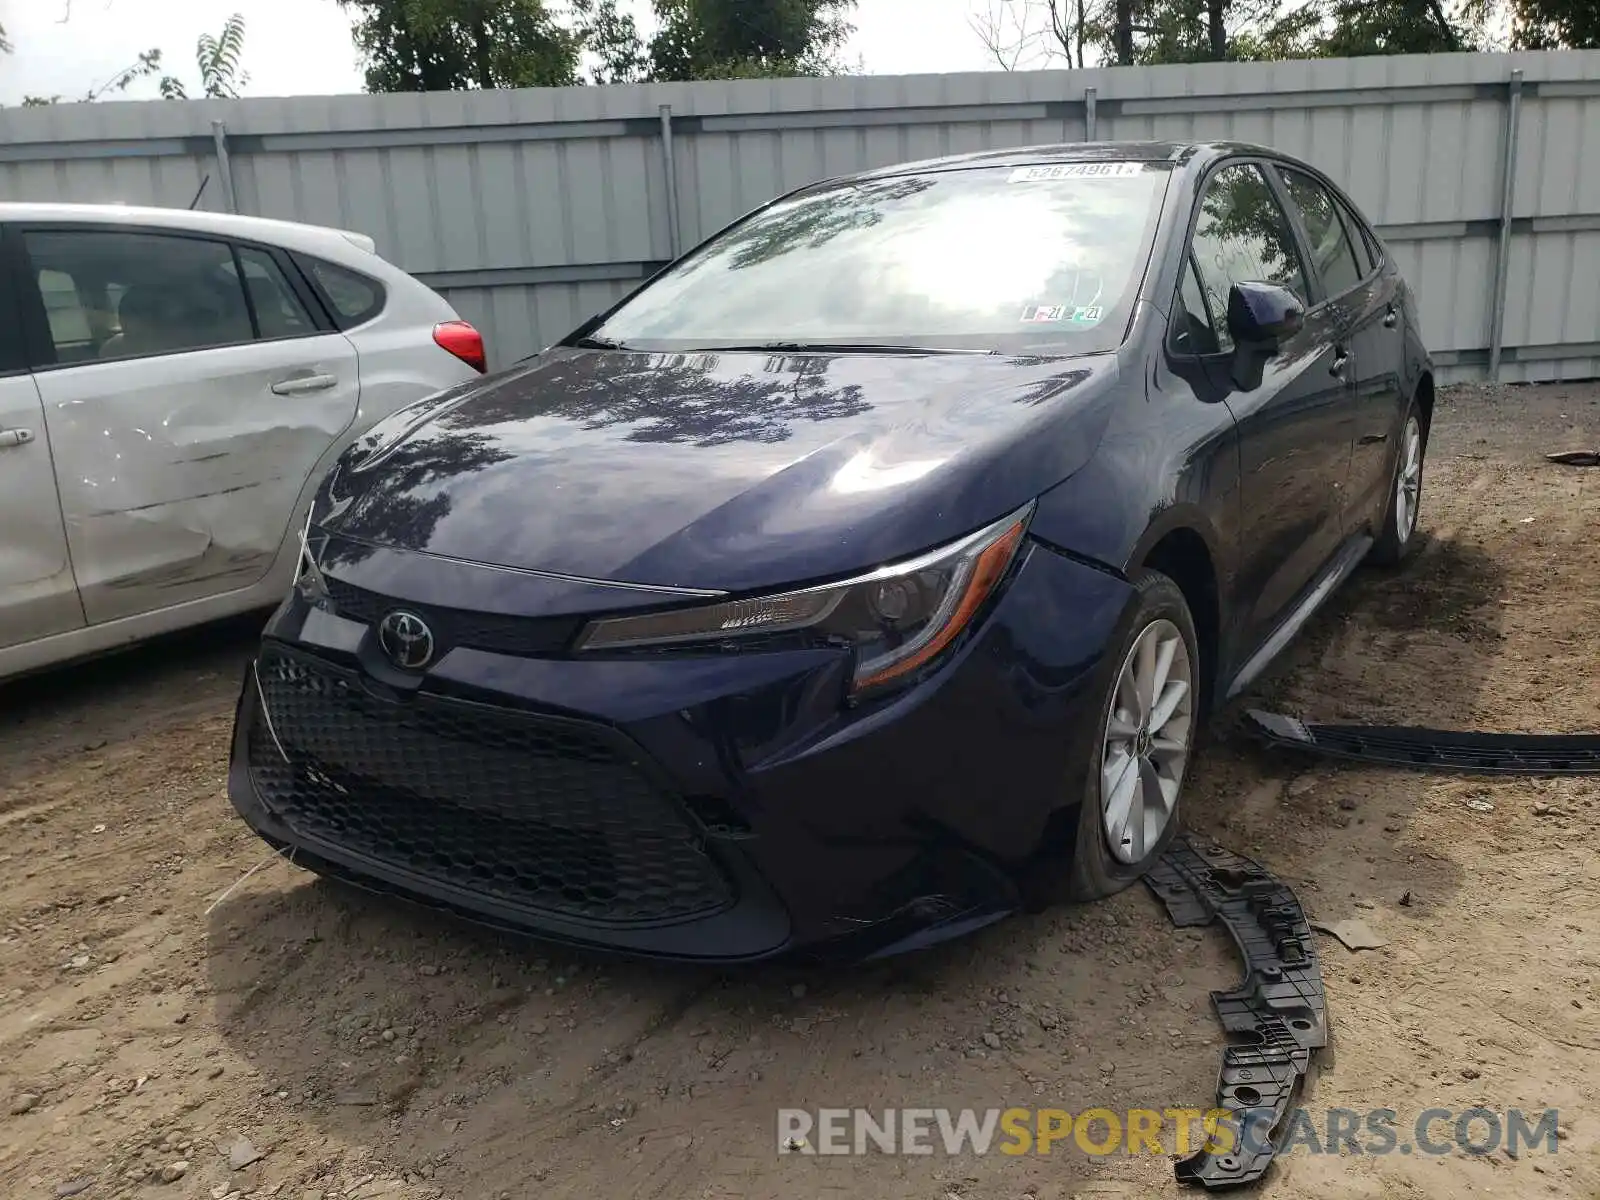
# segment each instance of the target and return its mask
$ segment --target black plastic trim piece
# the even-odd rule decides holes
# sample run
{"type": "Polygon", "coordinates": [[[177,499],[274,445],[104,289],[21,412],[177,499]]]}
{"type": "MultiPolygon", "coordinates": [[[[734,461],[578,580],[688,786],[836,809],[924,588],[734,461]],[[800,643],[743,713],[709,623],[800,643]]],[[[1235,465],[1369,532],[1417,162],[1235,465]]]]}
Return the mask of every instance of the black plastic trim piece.
{"type": "Polygon", "coordinates": [[[1313,934],[1292,889],[1252,860],[1211,845],[1196,846],[1180,836],[1144,880],[1178,927],[1205,926],[1220,918],[1245,962],[1245,977],[1235,989],[1210,994],[1227,1039],[1217,1089],[1218,1107],[1230,1111],[1204,1148],[1173,1164],[1178,1181],[1220,1191],[1254,1183],[1265,1175],[1278,1149],[1274,1139],[1299,1092],[1315,1051],[1326,1046],[1328,1035],[1325,993],[1313,934]]]}
{"type": "Polygon", "coordinates": [[[1600,452],[1585,450],[1546,453],[1546,460],[1559,464],[1582,467],[1589,467],[1600,466],[1600,452]]]}
{"type": "Polygon", "coordinates": [[[1558,776],[1600,774],[1600,734],[1493,733],[1429,729],[1418,727],[1308,724],[1281,714],[1252,710],[1246,715],[1255,733],[1269,744],[1344,759],[1417,769],[1447,771],[1471,774],[1505,774],[1529,776],[1558,776]]]}

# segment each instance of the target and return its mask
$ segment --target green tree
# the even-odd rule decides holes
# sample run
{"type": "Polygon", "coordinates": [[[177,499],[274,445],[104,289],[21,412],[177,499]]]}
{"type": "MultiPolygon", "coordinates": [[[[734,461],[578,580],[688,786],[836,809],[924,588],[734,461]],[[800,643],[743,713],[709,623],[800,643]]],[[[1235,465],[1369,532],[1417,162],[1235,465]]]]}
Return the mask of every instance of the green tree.
{"type": "Polygon", "coordinates": [[[1600,3],[1595,0],[1467,0],[1465,15],[1477,28],[1484,28],[1500,16],[1506,18],[1510,26],[1510,46],[1516,49],[1600,48],[1600,3]]]}
{"type": "Polygon", "coordinates": [[[1331,0],[1323,12],[1325,29],[1314,41],[1313,52],[1330,57],[1459,51],[1475,48],[1473,34],[1464,22],[1459,24],[1448,16],[1440,0],[1331,0]]]}
{"type": "Polygon", "coordinates": [[[648,78],[650,66],[649,56],[634,18],[618,9],[616,0],[569,0],[569,7],[574,15],[583,50],[590,61],[588,79],[595,84],[634,82],[648,78]]]}
{"type": "MultiPolygon", "coordinates": [[[[209,98],[239,99],[239,89],[248,83],[248,76],[239,70],[243,50],[245,23],[242,14],[236,13],[226,19],[220,37],[202,33],[197,42],[196,61],[200,74],[203,95],[209,98]]],[[[187,95],[183,82],[172,76],[164,76],[160,82],[161,96],[170,99],[186,99],[187,95]]]]}
{"type": "Polygon", "coordinates": [[[654,0],[659,27],[650,44],[651,78],[665,80],[812,75],[831,73],[837,69],[837,55],[854,30],[847,19],[857,0],[654,0]]]}
{"type": "Polygon", "coordinates": [[[354,39],[366,62],[365,84],[370,92],[410,92],[567,85],[577,82],[583,40],[579,31],[559,24],[543,0],[337,0],[356,15],[354,39]]]}

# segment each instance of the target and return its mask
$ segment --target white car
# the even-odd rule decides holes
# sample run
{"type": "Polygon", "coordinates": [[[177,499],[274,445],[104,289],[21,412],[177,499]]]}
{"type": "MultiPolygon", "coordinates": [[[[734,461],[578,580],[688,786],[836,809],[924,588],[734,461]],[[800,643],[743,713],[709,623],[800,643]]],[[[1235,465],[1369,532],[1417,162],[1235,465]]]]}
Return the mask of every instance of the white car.
{"type": "Polygon", "coordinates": [[[300,530],[314,487],[338,453],[376,421],[433,393],[477,378],[486,368],[483,340],[439,295],[377,255],[373,241],[360,233],[233,215],[119,206],[0,203],[0,678],[115,648],[174,629],[276,604],[294,579],[300,530]]]}

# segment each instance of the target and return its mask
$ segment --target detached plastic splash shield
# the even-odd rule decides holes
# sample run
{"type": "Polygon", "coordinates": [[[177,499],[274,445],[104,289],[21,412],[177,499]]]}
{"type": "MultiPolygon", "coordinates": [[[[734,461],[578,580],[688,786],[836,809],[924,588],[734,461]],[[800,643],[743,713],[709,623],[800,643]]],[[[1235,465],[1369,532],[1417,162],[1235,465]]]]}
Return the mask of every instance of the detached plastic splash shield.
{"type": "MultiPolygon", "coordinates": [[[[1262,1179],[1278,1150],[1274,1139],[1297,1096],[1315,1051],[1327,1045],[1326,998],[1312,931],[1291,889],[1252,860],[1210,845],[1199,848],[1180,836],[1144,880],[1179,927],[1200,927],[1219,920],[1226,926],[1245,962],[1245,975],[1238,988],[1210,994],[1227,1039],[1218,1086],[1218,1106],[1233,1115],[1218,1126],[1231,1134],[1231,1146],[1201,1150],[1174,1164],[1177,1180],[1218,1191],[1250,1184],[1262,1179]]],[[[1219,1132],[1207,1141],[1225,1144],[1229,1139],[1219,1132]]]]}
{"type": "Polygon", "coordinates": [[[1504,774],[1539,776],[1600,774],[1600,734],[1514,734],[1440,730],[1412,727],[1308,724],[1284,715],[1253,710],[1246,714],[1255,734],[1272,745],[1344,759],[1417,769],[1449,771],[1472,774],[1504,774]]]}

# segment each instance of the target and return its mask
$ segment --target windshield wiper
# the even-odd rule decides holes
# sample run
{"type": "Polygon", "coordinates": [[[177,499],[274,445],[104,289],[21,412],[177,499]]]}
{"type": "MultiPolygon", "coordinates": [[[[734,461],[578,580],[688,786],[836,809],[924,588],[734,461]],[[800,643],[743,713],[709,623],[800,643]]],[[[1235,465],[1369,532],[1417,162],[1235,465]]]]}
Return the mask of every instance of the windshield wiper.
{"type": "Polygon", "coordinates": [[[577,348],[600,349],[627,349],[624,343],[608,338],[586,335],[573,340],[569,345],[577,348]]]}
{"type": "Polygon", "coordinates": [[[990,350],[891,344],[778,341],[757,343],[708,345],[695,347],[693,352],[744,352],[748,351],[883,354],[908,355],[938,355],[961,354],[993,355],[999,352],[990,350]]]}

